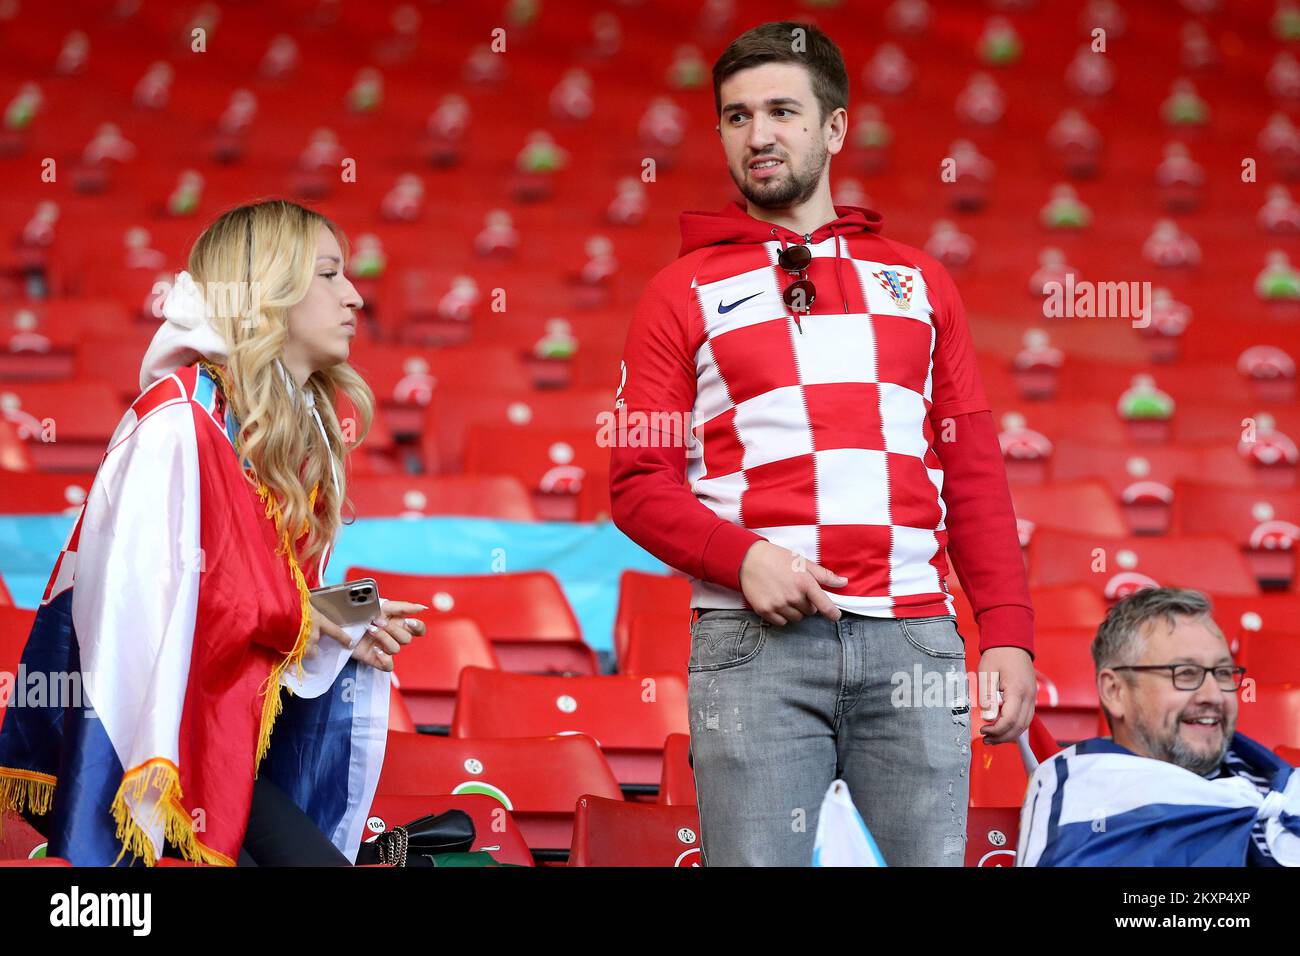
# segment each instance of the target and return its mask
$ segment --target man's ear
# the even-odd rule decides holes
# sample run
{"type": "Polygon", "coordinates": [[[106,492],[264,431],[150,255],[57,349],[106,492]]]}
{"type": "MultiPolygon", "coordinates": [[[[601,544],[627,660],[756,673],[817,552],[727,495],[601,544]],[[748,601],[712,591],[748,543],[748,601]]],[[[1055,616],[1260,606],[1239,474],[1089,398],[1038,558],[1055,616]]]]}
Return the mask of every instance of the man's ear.
{"type": "Polygon", "coordinates": [[[837,155],[843,148],[846,141],[848,129],[848,117],[847,110],[841,107],[836,109],[826,123],[827,151],[830,155],[837,155]]]}
{"type": "Polygon", "coordinates": [[[1104,710],[1110,714],[1112,721],[1120,721],[1124,715],[1125,705],[1124,682],[1117,672],[1108,668],[1103,668],[1097,676],[1097,686],[1100,704],[1104,710]]]}

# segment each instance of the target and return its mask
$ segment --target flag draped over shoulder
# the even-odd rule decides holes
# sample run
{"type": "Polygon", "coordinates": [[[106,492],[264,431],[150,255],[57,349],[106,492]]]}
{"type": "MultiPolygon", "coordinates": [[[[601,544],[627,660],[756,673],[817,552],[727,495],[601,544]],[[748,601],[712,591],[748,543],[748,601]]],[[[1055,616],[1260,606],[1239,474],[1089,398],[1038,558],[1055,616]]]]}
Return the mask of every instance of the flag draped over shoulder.
{"type": "Polygon", "coordinates": [[[26,674],[43,673],[60,692],[42,706],[9,706],[0,729],[0,807],[48,815],[49,853],[80,865],[109,865],[128,859],[153,864],[169,841],[189,859],[233,866],[246,828],[254,778],[259,768],[284,788],[348,857],[354,857],[381,766],[386,731],[390,675],[351,660],[348,651],[328,639],[306,656],[310,622],[309,587],[320,585],[327,554],[300,568],[275,500],[264,485],[250,485],[232,443],[238,427],[210,365],[179,368],[150,385],[123,416],[49,580],[21,661],[26,674]]]}
{"type": "Polygon", "coordinates": [[[1168,762],[1140,756],[1103,737],[1084,741],[1043,762],[1032,775],[1021,817],[1017,866],[1187,866],[1300,865],[1300,774],[1259,744],[1237,733],[1230,744],[1229,755],[1269,783],[1265,794],[1243,775],[1208,779],[1168,762]],[[1257,821],[1262,821],[1267,854],[1262,854],[1251,837],[1257,821]]]}

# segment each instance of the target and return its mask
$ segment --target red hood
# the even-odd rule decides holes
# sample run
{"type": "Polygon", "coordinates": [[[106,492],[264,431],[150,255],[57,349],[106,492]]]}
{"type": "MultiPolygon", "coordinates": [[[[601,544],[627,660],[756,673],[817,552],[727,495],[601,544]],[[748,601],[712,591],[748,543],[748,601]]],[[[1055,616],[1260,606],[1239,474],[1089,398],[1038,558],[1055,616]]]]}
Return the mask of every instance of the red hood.
{"type": "MultiPolygon", "coordinates": [[[[719,212],[690,211],[680,214],[682,241],[679,257],[697,249],[725,243],[761,243],[773,240],[773,224],[750,216],[740,201],[735,201],[719,212]]],[[[833,226],[835,235],[844,235],[864,231],[879,233],[883,224],[883,217],[875,211],[853,206],[836,206],[835,210],[838,218],[821,226],[811,234],[814,244],[831,236],[833,226]]],[[[791,242],[803,242],[803,237],[783,227],[774,227],[791,242]]]]}

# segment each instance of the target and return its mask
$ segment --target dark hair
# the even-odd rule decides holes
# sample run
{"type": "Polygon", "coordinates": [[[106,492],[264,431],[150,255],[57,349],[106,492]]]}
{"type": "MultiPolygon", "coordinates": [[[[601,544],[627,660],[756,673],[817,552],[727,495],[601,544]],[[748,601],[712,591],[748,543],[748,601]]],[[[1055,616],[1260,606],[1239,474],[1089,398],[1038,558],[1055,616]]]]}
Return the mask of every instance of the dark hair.
{"type": "Polygon", "coordinates": [[[1143,589],[1116,603],[1108,612],[1090,647],[1097,672],[1106,667],[1133,664],[1141,655],[1141,645],[1145,639],[1142,631],[1147,622],[1159,618],[1171,627],[1175,626],[1177,617],[1204,618],[1210,631],[1223,634],[1211,616],[1212,605],[1202,592],[1188,589],[1159,587],[1143,589]]]}
{"type": "Polygon", "coordinates": [[[716,114],[721,117],[720,87],[723,81],[739,71],[771,62],[789,62],[801,65],[808,71],[812,89],[820,106],[820,120],[823,124],[829,115],[839,108],[848,108],[849,81],[841,51],[830,37],[813,25],[791,21],[766,22],[742,34],[732,41],[715,63],[712,72],[716,114]]]}

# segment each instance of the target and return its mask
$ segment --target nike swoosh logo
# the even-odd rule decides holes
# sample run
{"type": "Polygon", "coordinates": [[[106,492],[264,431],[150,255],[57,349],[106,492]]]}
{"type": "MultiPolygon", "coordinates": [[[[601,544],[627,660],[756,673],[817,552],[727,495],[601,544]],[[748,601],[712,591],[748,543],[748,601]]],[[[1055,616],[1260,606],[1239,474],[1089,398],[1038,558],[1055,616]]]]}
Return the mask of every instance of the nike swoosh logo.
{"type": "Polygon", "coordinates": [[[718,314],[725,314],[747,301],[762,294],[762,292],[758,292],[727,305],[720,302],[718,308],[718,314]]]}

